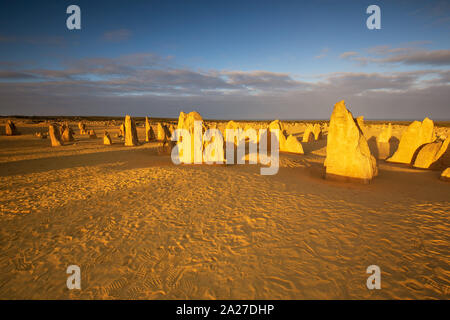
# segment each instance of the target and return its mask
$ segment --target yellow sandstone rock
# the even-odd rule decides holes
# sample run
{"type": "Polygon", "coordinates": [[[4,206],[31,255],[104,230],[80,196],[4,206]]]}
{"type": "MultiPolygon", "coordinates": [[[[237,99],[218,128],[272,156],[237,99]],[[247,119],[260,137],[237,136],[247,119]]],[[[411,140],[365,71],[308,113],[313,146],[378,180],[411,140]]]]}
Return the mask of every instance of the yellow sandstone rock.
{"type": "Polygon", "coordinates": [[[377,169],[376,160],[371,153],[366,140],[363,134],[357,125],[351,113],[347,109],[343,100],[335,104],[334,109],[331,116],[329,129],[328,133],[325,164],[326,170],[326,179],[353,180],[365,183],[369,183],[372,178],[377,175],[378,171],[377,169]]]}
{"type": "MultiPolygon", "coordinates": [[[[284,144],[284,149],[281,149],[281,151],[295,153],[300,154],[304,154],[303,148],[301,144],[298,140],[297,138],[292,135],[289,135],[284,144]]],[[[284,138],[284,134],[282,134],[283,136],[284,138]]]]}
{"type": "Polygon", "coordinates": [[[162,124],[160,123],[158,123],[157,126],[157,140],[159,141],[163,141],[167,140],[166,131],[162,124]]]}
{"type": "Polygon", "coordinates": [[[302,142],[309,142],[314,141],[315,137],[314,136],[313,130],[314,132],[314,128],[311,124],[307,124],[303,135],[302,142]]]}
{"type": "Polygon", "coordinates": [[[312,130],[312,132],[314,135],[314,140],[318,140],[320,139],[322,134],[321,131],[321,127],[319,123],[315,123],[317,124],[314,124],[314,126],[312,130]]]}
{"type": "Polygon", "coordinates": [[[365,126],[364,121],[364,116],[360,116],[356,118],[356,121],[359,127],[364,134],[365,128],[366,130],[365,126]]]}
{"type": "Polygon", "coordinates": [[[79,121],[78,126],[80,134],[81,135],[86,135],[87,133],[85,123],[84,125],[81,121],[80,123],[79,121]]]}
{"type": "Polygon", "coordinates": [[[377,138],[377,142],[382,143],[388,143],[392,136],[392,125],[390,122],[387,127],[384,125],[381,132],[377,138]]]}
{"type": "Polygon", "coordinates": [[[7,122],[5,126],[5,131],[7,136],[19,135],[20,134],[15,125],[11,120],[7,120],[7,122]]]}
{"type": "Polygon", "coordinates": [[[71,142],[75,140],[73,136],[73,132],[71,128],[67,125],[65,125],[63,130],[62,137],[62,141],[65,142],[71,142]]]}
{"type": "Polygon", "coordinates": [[[133,119],[128,115],[126,115],[125,120],[125,146],[135,146],[139,143],[138,140],[137,132],[135,123],[133,119]]]}
{"type": "Polygon", "coordinates": [[[449,167],[443,171],[441,175],[441,179],[445,181],[449,181],[450,183],[450,167],[449,167]]]}
{"type": "Polygon", "coordinates": [[[433,166],[435,168],[445,168],[450,166],[450,159],[449,150],[450,136],[444,140],[438,140],[434,142],[427,144],[420,148],[414,163],[414,167],[427,169],[433,166]]]}
{"type": "Polygon", "coordinates": [[[63,145],[63,143],[61,140],[59,129],[56,124],[50,124],[49,127],[49,134],[51,141],[51,145],[54,147],[63,145]]]}
{"type": "MultiPolygon", "coordinates": [[[[284,128],[280,120],[273,120],[269,125],[269,131],[272,130],[278,129],[279,131],[279,150],[282,151],[286,149],[286,138],[284,134],[284,128]]],[[[271,145],[270,140],[271,142],[271,136],[269,132],[268,137],[268,141],[267,145],[269,149],[271,148],[270,145],[271,145]]]]}
{"type": "Polygon", "coordinates": [[[105,145],[112,145],[112,140],[108,132],[106,131],[104,132],[103,143],[105,145]]]}
{"type": "Polygon", "coordinates": [[[122,123],[119,128],[119,132],[118,137],[125,137],[125,127],[124,123],[122,123]]]}
{"type": "Polygon", "coordinates": [[[402,134],[399,145],[397,150],[392,157],[385,161],[399,163],[411,164],[413,157],[416,152],[418,148],[425,144],[433,142],[436,138],[434,132],[434,125],[433,121],[426,117],[422,122],[416,121],[409,125],[406,131],[402,134]]]}

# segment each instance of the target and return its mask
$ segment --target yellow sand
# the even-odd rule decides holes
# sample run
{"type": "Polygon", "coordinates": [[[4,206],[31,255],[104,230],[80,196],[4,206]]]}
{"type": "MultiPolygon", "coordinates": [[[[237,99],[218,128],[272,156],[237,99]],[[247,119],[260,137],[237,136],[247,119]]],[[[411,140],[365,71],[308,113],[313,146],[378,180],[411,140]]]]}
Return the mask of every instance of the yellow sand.
{"type": "MultiPolygon", "coordinates": [[[[112,146],[104,146],[101,138],[93,139],[75,134],[76,143],[52,148],[49,139],[38,139],[32,135],[37,131],[47,132],[46,126],[16,123],[22,136],[0,137],[0,299],[116,299],[339,299],[450,298],[449,239],[450,183],[439,180],[440,172],[413,169],[407,166],[379,161],[379,174],[368,186],[323,180],[323,163],[325,156],[326,132],[321,140],[302,144],[306,155],[280,154],[281,168],[276,176],[261,176],[257,165],[173,165],[168,154],[162,152],[160,141],[127,148],[116,139],[112,146]],[[367,290],[365,269],[373,263],[381,267],[381,290],[367,290]],[[81,290],[68,290],[66,269],[71,263],[81,267],[81,290]]],[[[287,125],[287,133],[301,139],[305,126],[287,125]]],[[[120,129],[87,123],[87,128],[101,132],[106,129],[113,135],[120,129]]],[[[393,135],[398,138],[406,127],[393,125],[393,135]]],[[[366,125],[375,138],[382,129],[366,125]]],[[[145,140],[144,127],[138,126],[139,140],[145,140]]]]}

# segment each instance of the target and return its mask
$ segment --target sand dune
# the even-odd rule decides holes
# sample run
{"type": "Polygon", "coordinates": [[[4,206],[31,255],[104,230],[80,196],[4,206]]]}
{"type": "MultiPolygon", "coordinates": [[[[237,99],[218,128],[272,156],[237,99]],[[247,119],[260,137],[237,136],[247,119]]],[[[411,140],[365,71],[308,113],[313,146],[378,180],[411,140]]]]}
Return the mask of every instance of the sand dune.
{"type": "MultiPolygon", "coordinates": [[[[304,155],[280,153],[280,171],[275,176],[261,176],[257,165],[174,165],[159,142],[144,143],[135,147],[127,147],[114,135],[120,128],[88,123],[86,127],[102,133],[106,128],[111,134],[113,145],[104,147],[102,134],[95,139],[75,134],[76,142],[52,149],[49,139],[38,139],[32,135],[37,131],[47,132],[45,124],[16,124],[22,136],[0,136],[0,298],[5,299],[253,299],[448,299],[450,295],[449,242],[450,183],[440,180],[440,171],[414,169],[409,166],[378,161],[378,177],[368,185],[363,185],[324,180],[323,164],[326,153],[326,131],[321,140],[303,143],[304,155]],[[382,290],[366,289],[366,268],[374,263],[382,269],[382,290]],[[81,267],[81,290],[68,290],[66,268],[73,263],[81,267]]],[[[285,131],[301,140],[305,124],[288,124],[285,131]]],[[[381,132],[382,126],[366,124],[365,134],[369,142],[381,132]]],[[[406,126],[393,125],[393,134],[397,142],[406,126]]],[[[145,129],[138,124],[139,141],[145,141],[145,129]]],[[[449,134],[448,128],[438,128],[439,132],[449,134]]]]}

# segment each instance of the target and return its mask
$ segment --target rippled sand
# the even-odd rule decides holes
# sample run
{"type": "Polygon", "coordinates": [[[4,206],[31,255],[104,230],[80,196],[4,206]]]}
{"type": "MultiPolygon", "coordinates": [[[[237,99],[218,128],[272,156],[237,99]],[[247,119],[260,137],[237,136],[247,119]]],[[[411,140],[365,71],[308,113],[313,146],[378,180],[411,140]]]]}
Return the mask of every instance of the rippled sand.
{"type": "MultiPolygon", "coordinates": [[[[38,130],[47,131],[40,125],[17,125],[24,135],[13,137],[0,136],[0,299],[7,299],[116,299],[404,299],[450,298],[450,224],[450,183],[439,180],[440,172],[420,170],[379,161],[379,174],[369,186],[323,180],[326,139],[304,144],[305,155],[281,154],[281,168],[276,176],[261,176],[256,165],[174,165],[157,142],[126,148],[113,135],[114,146],[102,146],[102,127],[96,127],[98,140],[76,135],[77,143],[57,148],[50,147],[50,141],[35,138],[32,133],[38,130]],[[66,268],[73,263],[81,267],[81,290],[68,290],[66,268]],[[381,290],[368,290],[366,268],[373,263],[381,268],[381,290]]],[[[301,137],[301,126],[288,126],[288,132],[301,137]]],[[[393,129],[399,139],[403,127],[393,129]]],[[[143,142],[143,128],[138,128],[140,139],[143,142]]],[[[112,134],[118,129],[107,128],[112,134]]]]}

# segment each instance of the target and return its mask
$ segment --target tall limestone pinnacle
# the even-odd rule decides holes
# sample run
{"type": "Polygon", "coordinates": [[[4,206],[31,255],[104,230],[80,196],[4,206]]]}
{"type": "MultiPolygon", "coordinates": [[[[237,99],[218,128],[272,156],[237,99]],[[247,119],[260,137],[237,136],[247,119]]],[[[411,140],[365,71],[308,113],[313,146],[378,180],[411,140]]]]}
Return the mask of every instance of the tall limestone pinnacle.
{"type": "Polygon", "coordinates": [[[125,146],[135,146],[139,143],[137,133],[136,126],[132,118],[128,115],[126,115],[125,120],[125,146]]]}
{"type": "Polygon", "coordinates": [[[327,141],[327,155],[325,160],[326,174],[326,179],[351,180],[365,183],[369,183],[372,178],[378,174],[376,160],[372,155],[366,140],[351,113],[347,110],[344,100],[335,104],[331,117],[327,141]]]}

